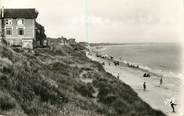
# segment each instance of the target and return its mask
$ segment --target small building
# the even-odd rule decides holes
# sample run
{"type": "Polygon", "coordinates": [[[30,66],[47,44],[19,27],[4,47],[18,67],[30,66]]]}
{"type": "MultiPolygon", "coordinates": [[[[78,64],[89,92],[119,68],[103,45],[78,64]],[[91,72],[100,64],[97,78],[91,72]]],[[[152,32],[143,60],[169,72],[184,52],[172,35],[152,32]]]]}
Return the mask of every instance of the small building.
{"type": "Polygon", "coordinates": [[[38,11],[37,13],[36,9],[6,9],[2,8],[1,10],[0,8],[0,40],[2,40],[2,39],[6,41],[8,45],[13,46],[19,46],[23,48],[27,48],[32,49],[36,46],[36,19],[38,15],[38,11]]]}

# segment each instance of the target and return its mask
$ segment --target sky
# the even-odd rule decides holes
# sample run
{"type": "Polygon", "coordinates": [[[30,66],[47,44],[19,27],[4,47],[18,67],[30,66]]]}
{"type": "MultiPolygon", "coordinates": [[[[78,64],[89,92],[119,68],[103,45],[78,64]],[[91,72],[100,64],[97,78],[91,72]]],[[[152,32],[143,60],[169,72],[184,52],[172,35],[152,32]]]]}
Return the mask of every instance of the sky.
{"type": "Polygon", "coordinates": [[[37,20],[40,23],[45,27],[46,33],[48,37],[57,37],[64,36],[68,38],[76,38],[77,41],[98,42],[111,42],[115,43],[134,42],[178,42],[180,38],[180,27],[181,19],[180,21],[181,6],[182,0],[0,0],[0,6],[4,6],[6,8],[36,8],[39,13],[37,20]]]}

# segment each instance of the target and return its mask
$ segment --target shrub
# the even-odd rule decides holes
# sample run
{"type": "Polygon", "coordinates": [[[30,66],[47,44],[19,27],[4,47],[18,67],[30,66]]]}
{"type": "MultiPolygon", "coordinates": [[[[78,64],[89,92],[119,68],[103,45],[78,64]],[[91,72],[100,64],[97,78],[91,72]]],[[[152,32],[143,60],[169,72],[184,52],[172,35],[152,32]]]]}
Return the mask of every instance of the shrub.
{"type": "Polygon", "coordinates": [[[96,80],[97,79],[93,80],[93,85],[98,88],[101,88],[106,86],[108,84],[104,81],[96,80]]]}
{"type": "Polygon", "coordinates": [[[117,113],[120,114],[128,114],[129,110],[129,107],[126,102],[120,99],[116,99],[113,103],[112,105],[117,113]]]}
{"type": "Polygon", "coordinates": [[[91,71],[92,69],[88,67],[82,67],[81,70],[87,71],[91,71]]]}
{"type": "Polygon", "coordinates": [[[12,62],[7,58],[1,58],[0,56],[0,70],[5,73],[8,73],[12,71],[12,62]]]}
{"type": "Polygon", "coordinates": [[[105,70],[101,64],[97,62],[93,61],[89,61],[93,64],[92,67],[97,68],[98,72],[99,71],[105,72],[105,70]]]}
{"type": "Polygon", "coordinates": [[[91,84],[86,84],[88,85],[81,85],[75,86],[75,88],[82,96],[89,97],[93,97],[93,93],[95,92],[91,84]]]}
{"type": "Polygon", "coordinates": [[[14,62],[18,60],[19,58],[19,56],[16,52],[9,48],[8,47],[0,46],[0,56],[2,56],[9,59],[10,61],[14,62]]]}
{"type": "Polygon", "coordinates": [[[110,93],[112,92],[110,88],[107,86],[99,88],[99,92],[98,97],[101,98],[105,97],[106,96],[110,93]]]}
{"type": "Polygon", "coordinates": [[[117,96],[113,95],[109,94],[111,95],[105,95],[107,96],[100,97],[100,102],[104,102],[102,103],[109,105],[113,103],[117,98],[117,96]]]}
{"type": "Polygon", "coordinates": [[[56,54],[64,56],[65,55],[64,51],[60,49],[56,49],[55,52],[56,54]]]}
{"type": "Polygon", "coordinates": [[[2,75],[1,77],[0,75],[0,86],[2,86],[6,88],[8,87],[8,79],[6,75],[2,75]]]}
{"type": "Polygon", "coordinates": [[[41,101],[46,102],[51,102],[51,104],[61,104],[64,100],[64,98],[58,90],[57,92],[57,89],[53,87],[49,87],[49,85],[45,83],[42,82],[42,84],[40,83],[41,84],[37,83],[39,84],[34,84],[33,87],[36,95],[39,95],[41,99],[41,101]]]}
{"type": "Polygon", "coordinates": [[[16,106],[13,100],[9,99],[11,98],[7,96],[1,96],[0,99],[0,109],[2,110],[6,110],[4,111],[12,109],[16,106]]]}
{"type": "Polygon", "coordinates": [[[51,70],[64,75],[69,76],[70,75],[71,67],[60,62],[56,62],[52,64],[51,63],[50,68],[51,70]]]}

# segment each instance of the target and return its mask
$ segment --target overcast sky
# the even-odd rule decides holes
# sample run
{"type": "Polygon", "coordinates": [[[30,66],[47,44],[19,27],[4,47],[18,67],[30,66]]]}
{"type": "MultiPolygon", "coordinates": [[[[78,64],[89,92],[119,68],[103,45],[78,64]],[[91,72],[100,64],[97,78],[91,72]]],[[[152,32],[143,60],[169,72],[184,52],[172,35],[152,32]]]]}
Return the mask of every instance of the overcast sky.
{"type": "Polygon", "coordinates": [[[52,37],[64,36],[67,37],[73,37],[77,39],[77,41],[103,42],[174,42],[178,41],[179,31],[178,27],[179,23],[179,18],[180,8],[182,0],[0,0],[2,5],[6,8],[36,8],[39,13],[37,20],[40,23],[45,26],[47,36],[52,37]]]}

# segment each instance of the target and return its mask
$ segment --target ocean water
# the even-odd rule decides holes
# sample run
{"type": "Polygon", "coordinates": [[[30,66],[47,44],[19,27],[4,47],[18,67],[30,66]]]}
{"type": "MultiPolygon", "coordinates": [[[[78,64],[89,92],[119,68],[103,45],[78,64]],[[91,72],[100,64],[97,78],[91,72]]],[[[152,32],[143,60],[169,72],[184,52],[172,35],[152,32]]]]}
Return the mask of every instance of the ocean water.
{"type": "Polygon", "coordinates": [[[150,72],[165,76],[176,76],[181,73],[181,58],[182,54],[181,47],[179,44],[173,43],[162,43],[142,44],[138,43],[140,44],[131,44],[117,45],[107,46],[101,51],[103,54],[107,54],[113,56],[117,59],[119,59],[121,56],[122,61],[121,59],[122,62],[127,62],[135,64],[140,66],[141,68],[150,72]]]}

